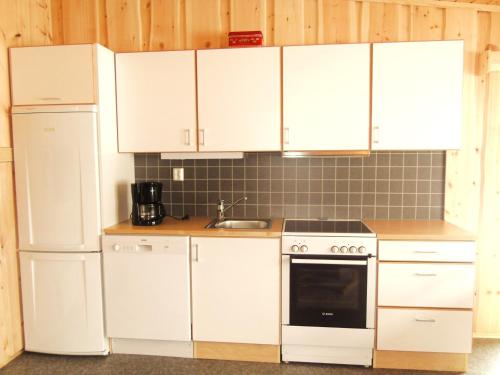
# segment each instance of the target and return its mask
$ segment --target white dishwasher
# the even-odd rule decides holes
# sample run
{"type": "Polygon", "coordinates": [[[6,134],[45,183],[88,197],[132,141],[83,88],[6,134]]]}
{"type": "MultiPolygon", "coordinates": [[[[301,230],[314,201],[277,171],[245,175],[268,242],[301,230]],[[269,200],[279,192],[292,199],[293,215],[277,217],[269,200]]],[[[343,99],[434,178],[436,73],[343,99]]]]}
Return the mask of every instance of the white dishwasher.
{"type": "Polygon", "coordinates": [[[107,235],[103,237],[103,258],[105,319],[107,336],[112,339],[112,351],[116,353],[163,355],[186,357],[192,357],[189,237],[167,236],[107,235]]]}

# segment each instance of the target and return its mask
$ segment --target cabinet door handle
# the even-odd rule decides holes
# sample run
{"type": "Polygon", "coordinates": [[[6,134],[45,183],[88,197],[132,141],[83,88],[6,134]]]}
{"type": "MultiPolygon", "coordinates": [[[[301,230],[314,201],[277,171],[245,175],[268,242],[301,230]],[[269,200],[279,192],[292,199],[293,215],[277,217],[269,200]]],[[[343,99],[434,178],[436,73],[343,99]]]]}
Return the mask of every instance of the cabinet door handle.
{"type": "Polygon", "coordinates": [[[428,323],[434,323],[437,321],[434,319],[425,319],[415,318],[416,323],[417,322],[428,323]]]}
{"type": "Polygon", "coordinates": [[[41,97],[38,99],[45,101],[60,100],[62,100],[62,98],[58,97],[41,97]]]}
{"type": "Polygon", "coordinates": [[[199,261],[198,248],[198,244],[193,244],[193,260],[194,262],[198,262],[199,261]]]}
{"type": "Polygon", "coordinates": [[[190,138],[190,131],[189,129],[185,129],[185,145],[189,146],[191,145],[190,138]]]}
{"type": "Polygon", "coordinates": [[[438,252],[436,251],[429,251],[418,250],[414,251],[414,253],[421,254],[435,254],[438,252]]]}
{"type": "Polygon", "coordinates": [[[199,132],[199,145],[203,145],[204,147],[205,143],[205,131],[204,129],[200,129],[199,132]]]}
{"type": "Polygon", "coordinates": [[[437,274],[435,273],[414,273],[414,276],[437,276],[437,274]]]}
{"type": "Polygon", "coordinates": [[[283,131],[283,143],[285,144],[289,144],[289,128],[284,128],[283,131]]]}

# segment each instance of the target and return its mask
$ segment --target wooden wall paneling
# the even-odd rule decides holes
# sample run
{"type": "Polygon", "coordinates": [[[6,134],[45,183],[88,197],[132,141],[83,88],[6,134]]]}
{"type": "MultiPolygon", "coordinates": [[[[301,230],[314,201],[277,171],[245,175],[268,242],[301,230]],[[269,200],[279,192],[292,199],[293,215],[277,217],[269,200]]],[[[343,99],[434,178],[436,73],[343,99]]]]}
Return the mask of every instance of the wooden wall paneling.
{"type": "Polygon", "coordinates": [[[400,41],[405,41],[409,39],[410,23],[410,7],[397,4],[393,4],[371,3],[370,22],[370,41],[375,42],[400,41]]]}
{"type": "Polygon", "coordinates": [[[228,46],[227,34],[229,30],[229,11],[230,7],[229,0],[206,0],[202,1],[196,0],[185,0],[186,26],[186,48],[191,49],[223,48],[228,46]],[[200,6],[202,2],[203,6],[200,6]]]}
{"type": "Polygon", "coordinates": [[[267,45],[267,7],[266,0],[230,0],[230,31],[243,31],[258,30],[262,31],[265,45],[267,45]]]}
{"type": "Polygon", "coordinates": [[[274,15],[274,45],[300,45],[305,43],[304,3],[308,0],[275,0],[274,15]]]}
{"type": "Polygon", "coordinates": [[[113,0],[111,1],[106,1],[106,9],[108,48],[116,52],[135,51],[139,51],[143,50],[143,35],[141,19],[141,0],[113,0]]]}
{"type": "Polygon", "coordinates": [[[333,1],[327,0],[319,0],[322,8],[322,14],[320,14],[322,21],[322,25],[323,43],[351,43],[359,41],[359,23],[360,3],[348,0],[337,0],[333,1]]]}
{"type": "MultiPolygon", "coordinates": [[[[478,243],[479,249],[477,272],[478,276],[477,284],[478,290],[476,302],[475,329],[475,336],[500,338],[500,322],[498,318],[500,311],[500,275],[498,271],[500,267],[500,252],[498,248],[498,234],[500,230],[500,172],[498,166],[500,162],[500,113],[497,106],[500,101],[500,67],[495,68],[489,65],[487,61],[482,61],[483,72],[481,72],[486,84],[484,100],[485,105],[484,114],[483,160],[481,217],[478,243]]],[[[500,59],[500,53],[493,50],[500,51],[500,13],[490,15],[487,41],[491,50],[488,57],[495,55],[500,59]]]]}
{"type": "Polygon", "coordinates": [[[150,30],[148,47],[147,49],[152,51],[171,50],[179,50],[186,49],[186,41],[185,37],[186,33],[185,24],[185,5],[183,1],[161,0],[152,0],[150,7],[151,16],[150,23],[150,30]]]}
{"type": "Polygon", "coordinates": [[[439,40],[443,39],[444,13],[443,9],[439,8],[415,6],[412,15],[412,21],[411,40],[415,41],[424,40],[439,40]]]}
{"type": "Polygon", "coordinates": [[[9,2],[2,1],[0,4],[0,82],[2,83],[0,86],[0,147],[11,147],[10,122],[9,116],[10,102],[9,76],[8,55],[9,34],[7,28],[7,22],[6,17],[12,17],[7,6],[9,2]]]}
{"type": "Polygon", "coordinates": [[[23,350],[23,339],[20,298],[19,281],[19,272],[18,259],[16,247],[16,226],[14,196],[13,179],[13,170],[12,163],[8,162],[0,162],[0,368],[18,355],[23,350]]]}
{"type": "Polygon", "coordinates": [[[323,35],[324,27],[323,13],[324,11],[323,4],[323,0],[313,0],[304,2],[304,44],[310,45],[311,44],[321,44],[325,43],[323,35]]]}
{"type": "MultiPolygon", "coordinates": [[[[100,24],[99,19],[100,15],[99,0],[73,0],[69,1],[59,0],[52,0],[53,3],[60,3],[60,10],[53,6],[53,27],[62,29],[62,44],[72,44],[95,43],[101,40],[99,30],[100,24]],[[57,20],[54,14],[61,13],[61,18],[60,23],[55,21],[57,20]]],[[[55,40],[56,45],[61,38],[57,37],[55,40]]]]}
{"type": "Polygon", "coordinates": [[[464,63],[464,68],[462,124],[462,148],[458,151],[448,151],[446,161],[445,219],[474,233],[477,232],[479,219],[481,168],[482,119],[477,110],[476,61],[478,43],[477,18],[477,11],[473,10],[453,8],[454,9],[446,9],[444,39],[464,39],[465,50],[464,63]]]}

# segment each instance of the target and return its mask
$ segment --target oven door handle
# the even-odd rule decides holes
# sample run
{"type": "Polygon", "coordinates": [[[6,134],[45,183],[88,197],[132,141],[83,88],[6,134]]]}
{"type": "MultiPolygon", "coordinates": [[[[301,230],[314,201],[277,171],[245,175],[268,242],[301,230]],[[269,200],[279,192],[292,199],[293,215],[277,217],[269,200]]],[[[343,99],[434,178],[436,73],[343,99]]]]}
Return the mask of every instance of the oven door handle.
{"type": "Polygon", "coordinates": [[[339,260],[317,259],[293,259],[292,258],[291,263],[296,264],[322,264],[343,265],[362,265],[366,266],[367,265],[367,261],[357,260],[339,260]]]}

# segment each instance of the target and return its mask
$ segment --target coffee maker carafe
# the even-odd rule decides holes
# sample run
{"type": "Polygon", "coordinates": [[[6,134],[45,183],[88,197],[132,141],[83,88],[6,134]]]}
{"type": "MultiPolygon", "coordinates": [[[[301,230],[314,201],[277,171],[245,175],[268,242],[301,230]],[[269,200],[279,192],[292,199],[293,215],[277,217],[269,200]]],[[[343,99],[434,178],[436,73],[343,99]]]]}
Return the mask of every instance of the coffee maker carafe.
{"type": "Polygon", "coordinates": [[[143,182],[139,183],[132,183],[131,186],[133,206],[131,217],[133,225],[147,226],[151,226],[160,224],[165,216],[165,210],[163,204],[161,203],[162,189],[162,183],[158,182],[143,182]]]}

